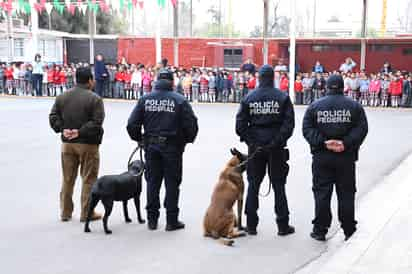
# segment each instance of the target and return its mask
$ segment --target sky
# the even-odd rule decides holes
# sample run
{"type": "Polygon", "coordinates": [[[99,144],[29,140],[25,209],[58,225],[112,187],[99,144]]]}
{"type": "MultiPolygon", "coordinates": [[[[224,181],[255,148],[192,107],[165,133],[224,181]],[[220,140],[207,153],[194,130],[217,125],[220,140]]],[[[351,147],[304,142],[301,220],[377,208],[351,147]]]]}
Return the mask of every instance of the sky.
{"type": "MultiPolygon", "coordinates": [[[[313,25],[313,17],[314,3],[316,2],[316,24],[317,28],[322,28],[331,16],[336,16],[344,21],[344,25],[350,28],[360,28],[360,21],[362,9],[362,0],[300,0],[296,0],[297,10],[297,14],[305,20],[304,25],[309,28],[313,25]]],[[[233,21],[237,29],[244,33],[249,33],[257,25],[262,25],[263,9],[263,0],[231,0],[233,13],[233,21]]],[[[228,9],[230,0],[193,0],[193,8],[195,16],[195,25],[199,26],[210,20],[210,16],[207,12],[208,8],[213,4],[219,7],[219,1],[221,1],[224,14],[228,17],[228,9]]],[[[395,28],[399,26],[398,19],[398,14],[405,14],[408,2],[412,2],[412,0],[387,0],[387,24],[388,28],[395,28]]],[[[383,0],[369,0],[368,19],[368,26],[379,30],[382,14],[382,4],[383,0]]],[[[290,16],[290,0],[268,0],[271,2],[280,1],[279,15],[290,16]]],[[[151,1],[145,0],[148,10],[156,8],[156,1],[151,1]]],[[[181,0],[179,1],[189,2],[189,0],[181,0]]]]}

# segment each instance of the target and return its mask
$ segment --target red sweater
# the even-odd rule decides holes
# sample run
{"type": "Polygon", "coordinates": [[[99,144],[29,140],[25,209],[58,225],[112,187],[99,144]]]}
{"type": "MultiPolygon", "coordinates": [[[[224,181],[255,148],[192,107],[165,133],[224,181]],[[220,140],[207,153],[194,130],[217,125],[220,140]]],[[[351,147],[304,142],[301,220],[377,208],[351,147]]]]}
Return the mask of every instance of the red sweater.
{"type": "Polygon", "coordinates": [[[47,72],[47,77],[48,83],[54,83],[54,75],[55,71],[53,69],[49,69],[47,72]]]}
{"type": "Polygon", "coordinates": [[[301,93],[303,90],[303,85],[301,81],[295,81],[294,88],[295,92],[301,93]]]}
{"type": "Polygon", "coordinates": [[[64,71],[60,71],[59,76],[59,84],[66,84],[67,80],[66,77],[66,73],[64,71]]]}
{"type": "Polygon", "coordinates": [[[4,76],[6,80],[13,80],[13,68],[6,68],[4,72],[4,76]]]}
{"type": "Polygon", "coordinates": [[[389,87],[389,94],[395,96],[401,96],[402,94],[402,87],[403,87],[401,79],[396,81],[391,81],[389,87]]]}
{"type": "Polygon", "coordinates": [[[289,80],[285,77],[282,77],[280,81],[280,90],[283,91],[287,91],[288,89],[289,84],[289,80]]]}
{"type": "Polygon", "coordinates": [[[115,80],[118,82],[125,82],[125,73],[123,72],[116,72],[115,76],[115,80]]]}
{"type": "Polygon", "coordinates": [[[256,78],[250,78],[248,81],[247,86],[249,90],[252,90],[256,88],[256,78]]]}

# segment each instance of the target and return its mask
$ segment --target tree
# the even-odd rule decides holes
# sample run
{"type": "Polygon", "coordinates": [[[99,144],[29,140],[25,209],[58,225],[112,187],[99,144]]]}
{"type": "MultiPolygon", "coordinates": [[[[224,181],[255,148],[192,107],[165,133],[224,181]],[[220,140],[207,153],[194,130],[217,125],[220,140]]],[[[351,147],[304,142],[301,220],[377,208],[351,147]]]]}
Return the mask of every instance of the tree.
{"type": "MultiPolygon", "coordinates": [[[[83,15],[78,9],[73,16],[66,10],[60,15],[54,8],[51,13],[51,29],[66,32],[77,34],[87,34],[89,30],[88,29],[88,14],[83,15]]],[[[127,28],[126,23],[122,16],[118,16],[117,14],[107,14],[102,12],[98,12],[96,16],[96,29],[97,34],[124,34],[127,28]]],[[[45,29],[49,28],[49,20],[48,15],[45,11],[39,15],[39,27],[45,29]]]]}
{"type": "Polygon", "coordinates": [[[263,27],[261,26],[255,26],[253,30],[251,31],[249,36],[252,38],[259,38],[263,37],[263,27]]]}
{"type": "Polygon", "coordinates": [[[273,0],[273,9],[272,22],[269,26],[268,32],[268,36],[277,37],[285,37],[289,35],[290,21],[290,20],[287,16],[283,16],[279,15],[279,8],[281,1],[282,0],[273,0]]]}

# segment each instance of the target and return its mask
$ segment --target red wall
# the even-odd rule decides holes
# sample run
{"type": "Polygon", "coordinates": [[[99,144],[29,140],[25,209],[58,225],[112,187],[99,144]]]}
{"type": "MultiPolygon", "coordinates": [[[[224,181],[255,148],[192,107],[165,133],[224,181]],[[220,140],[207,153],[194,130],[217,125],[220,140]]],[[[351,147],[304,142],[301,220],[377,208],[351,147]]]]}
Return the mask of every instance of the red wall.
{"type": "MultiPolygon", "coordinates": [[[[201,66],[204,58],[206,67],[221,66],[223,65],[221,58],[216,52],[215,48],[224,48],[221,46],[208,45],[209,42],[242,42],[246,44],[253,44],[252,48],[239,46],[244,49],[244,60],[251,56],[256,64],[261,65],[263,60],[263,52],[262,54],[263,43],[263,39],[207,39],[193,38],[189,39],[179,39],[179,65],[184,67],[201,66]]],[[[125,56],[128,63],[135,63],[139,62],[147,65],[156,63],[155,42],[155,38],[130,38],[126,37],[118,39],[118,60],[125,56]]],[[[173,39],[165,37],[162,41],[162,56],[168,59],[172,65],[174,59],[173,48],[173,39]]],[[[269,43],[269,59],[277,59],[279,49],[277,41],[271,40],[269,43]]]]}
{"type": "MultiPolygon", "coordinates": [[[[222,46],[218,46],[208,45],[209,42],[232,43],[237,43],[242,42],[246,44],[253,44],[251,48],[246,47],[244,51],[244,59],[251,55],[254,61],[257,65],[261,65],[263,60],[263,39],[223,39],[181,38],[179,41],[179,65],[183,67],[202,66],[202,60],[205,59],[205,67],[222,66],[222,46]]],[[[351,57],[360,67],[360,51],[340,51],[337,47],[327,51],[317,52],[313,51],[312,45],[329,45],[333,46],[344,45],[360,45],[360,39],[299,39],[297,42],[297,60],[302,71],[310,71],[316,60],[319,60],[326,68],[329,71],[337,70],[344,61],[346,57],[351,57]]],[[[403,55],[401,51],[405,48],[412,48],[412,39],[368,39],[366,67],[368,72],[377,71],[381,68],[384,61],[387,60],[397,69],[403,69],[412,71],[412,55],[403,55]],[[378,44],[392,45],[394,49],[390,52],[378,51],[371,51],[369,45],[378,44]]],[[[125,57],[129,63],[135,63],[139,62],[148,65],[155,65],[155,38],[135,38],[125,37],[118,39],[118,58],[125,57]]],[[[289,59],[287,49],[289,42],[287,39],[274,39],[269,41],[269,63],[276,63],[279,58],[289,59]]],[[[170,64],[173,64],[173,39],[165,38],[162,41],[162,57],[168,58],[170,64]]],[[[234,47],[229,44],[228,47],[234,47]]]]}

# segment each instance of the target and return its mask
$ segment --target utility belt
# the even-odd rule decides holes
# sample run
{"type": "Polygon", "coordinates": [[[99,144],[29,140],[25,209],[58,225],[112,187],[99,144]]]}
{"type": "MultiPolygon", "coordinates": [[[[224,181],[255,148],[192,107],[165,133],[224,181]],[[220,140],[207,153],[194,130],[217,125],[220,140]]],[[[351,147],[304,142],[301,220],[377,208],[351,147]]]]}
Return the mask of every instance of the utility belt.
{"type": "Polygon", "coordinates": [[[145,135],[144,140],[145,145],[155,144],[160,145],[177,145],[177,141],[176,137],[158,136],[146,136],[145,135]]]}

